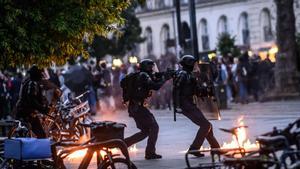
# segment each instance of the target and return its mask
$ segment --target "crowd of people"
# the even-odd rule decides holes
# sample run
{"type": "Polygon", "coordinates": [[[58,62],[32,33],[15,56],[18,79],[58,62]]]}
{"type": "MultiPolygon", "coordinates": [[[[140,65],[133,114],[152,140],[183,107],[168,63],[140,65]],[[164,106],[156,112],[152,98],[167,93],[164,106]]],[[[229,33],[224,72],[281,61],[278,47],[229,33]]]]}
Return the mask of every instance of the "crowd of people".
{"type": "Polygon", "coordinates": [[[225,85],[227,98],[227,101],[230,102],[240,103],[244,104],[250,101],[263,101],[265,95],[274,85],[274,68],[275,64],[271,61],[268,55],[263,61],[259,55],[254,55],[251,57],[248,56],[248,53],[244,53],[241,57],[224,57],[220,59],[216,59],[214,60],[217,65],[218,69],[218,75],[215,81],[218,85],[225,85]]]}
{"type": "MultiPolygon", "coordinates": [[[[120,81],[127,74],[138,71],[138,65],[127,63],[120,66],[111,66],[104,61],[100,61],[96,63],[92,61],[81,63],[75,63],[69,64],[69,69],[57,68],[48,68],[46,72],[47,79],[59,87],[63,92],[63,97],[66,98],[72,93],[77,96],[87,90],[91,91],[87,96],[93,115],[97,112],[113,112],[118,109],[123,109],[125,108],[122,102],[122,90],[120,86],[120,81]],[[72,66],[79,66],[88,71],[90,79],[88,84],[83,85],[82,90],[76,91],[71,91],[65,83],[65,74],[70,70],[72,66]]],[[[227,102],[232,102],[245,104],[251,101],[263,101],[263,97],[266,92],[274,86],[274,64],[268,56],[263,61],[257,54],[250,57],[245,53],[240,57],[234,57],[230,56],[224,57],[215,57],[210,61],[215,65],[217,73],[215,79],[215,84],[220,85],[224,85],[226,89],[227,102]]],[[[2,70],[0,73],[0,119],[7,118],[11,118],[13,110],[18,99],[21,83],[26,74],[26,71],[6,70],[2,70]]],[[[167,108],[171,109],[172,105],[172,81],[167,81],[159,91],[155,92],[149,102],[151,107],[155,109],[163,109],[167,108]]],[[[166,71],[167,68],[174,69],[178,68],[177,60],[175,55],[169,53],[158,59],[152,58],[160,71],[166,71]]]]}

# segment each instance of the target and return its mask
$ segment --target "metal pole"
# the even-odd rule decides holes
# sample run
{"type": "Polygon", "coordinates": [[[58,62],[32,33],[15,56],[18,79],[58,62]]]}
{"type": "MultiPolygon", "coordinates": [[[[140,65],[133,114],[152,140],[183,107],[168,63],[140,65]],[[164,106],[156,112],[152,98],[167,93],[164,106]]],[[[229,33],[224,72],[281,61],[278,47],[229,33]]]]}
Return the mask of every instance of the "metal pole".
{"type": "Polygon", "coordinates": [[[192,43],[193,55],[197,60],[199,59],[198,52],[199,52],[198,47],[198,41],[197,32],[196,21],[195,4],[195,0],[189,0],[189,13],[190,17],[191,31],[192,34],[191,35],[192,43]]]}
{"type": "Polygon", "coordinates": [[[183,41],[181,31],[182,33],[181,28],[182,28],[181,25],[181,17],[180,4],[180,0],[174,0],[174,2],[176,10],[176,14],[177,26],[178,40],[180,48],[183,49],[183,41]]]}

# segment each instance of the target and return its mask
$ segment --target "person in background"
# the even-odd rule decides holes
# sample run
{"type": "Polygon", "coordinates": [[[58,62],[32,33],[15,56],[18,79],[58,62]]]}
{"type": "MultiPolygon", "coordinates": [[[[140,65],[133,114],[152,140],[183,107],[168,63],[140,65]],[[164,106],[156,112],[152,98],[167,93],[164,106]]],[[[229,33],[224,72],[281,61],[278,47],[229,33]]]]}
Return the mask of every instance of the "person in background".
{"type": "Polygon", "coordinates": [[[238,86],[237,81],[238,83],[237,71],[237,67],[239,60],[236,56],[233,60],[233,63],[231,67],[232,79],[232,91],[234,102],[237,102],[238,100],[238,86]]]}
{"type": "Polygon", "coordinates": [[[251,73],[249,61],[249,57],[247,53],[244,53],[239,59],[236,72],[237,72],[237,80],[239,91],[239,98],[240,103],[244,104],[248,103],[248,86],[249,74],[251,73]]]}
{"type": "Polygon", "coordinates": [[[23,77],[24,76],[20,73],[17,73],[12,79],[12,87],[10,93],[11,91],[11,93],[12,98],[11,107],[15,107],[16,104],[18,99],[20,90],[23,77]]]}
{"type": "Polygon", "coordinates": [[[26,122],[30,123],[31,124],[33,133],[39,138],[45,138],[46,134],[43,129],[42,125],[39,119],[36,115],[36,113],[46,114],[49,112],[50,108],[48,105],[46,96],[44,95],[45,91],[43,85],[43,71],[36,66],[35,65],[30,68],[28,72],[29,76],[25,77],[25,78],[22,82],[18,100],[16,106],[16,113],[17,119],[22,119],[26,122]]]}

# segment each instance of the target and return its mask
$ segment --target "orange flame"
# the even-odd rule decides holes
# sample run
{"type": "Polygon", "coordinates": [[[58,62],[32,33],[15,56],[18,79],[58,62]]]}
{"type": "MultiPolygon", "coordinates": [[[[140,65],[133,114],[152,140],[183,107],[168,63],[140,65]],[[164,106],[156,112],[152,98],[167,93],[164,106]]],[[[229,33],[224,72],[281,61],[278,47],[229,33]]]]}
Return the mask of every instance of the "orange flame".
{"type": "MultiPolygon", "coordinates": [[[[79,150],[74,152],[69,155],[68,154],[67,160],[69,161],[80,160],[86,155],[87,151],[87,149],[82,149],[84,150],[79,150]]],[[[129,147],[129,152],[130,154],[135,153],[139,150],[137,149],[136,145],[132,145],[134,146],[129,147]]],[[[116,148],[111,148],[113,149],[109,149],[112,153],[113,154],[120,154],[120,150],[116,148]]],[[[101,150],[100,153],[102,157],[105,157],[106,153],[106,152],[101,150]]],[[[97,153],[94,153],[94,157],[95,155],[97,153]]]]}
{"type": "Polygon", "coordinates": [[[249,150],[258,149],[259,146],[258,143],[251,143],[251,142],[247,136],[246,128],[242,126],[245,126],[244,121],[244,117],[242,116],[237,120],[238,122],[238,126],[240,126],[242,127],[238,128],[236,133],[237,137],[233,135],[232,138],[231,142],[224,142],[221,148],[238,148],[240,147],[246,149],[244,150],[249,150]]]}

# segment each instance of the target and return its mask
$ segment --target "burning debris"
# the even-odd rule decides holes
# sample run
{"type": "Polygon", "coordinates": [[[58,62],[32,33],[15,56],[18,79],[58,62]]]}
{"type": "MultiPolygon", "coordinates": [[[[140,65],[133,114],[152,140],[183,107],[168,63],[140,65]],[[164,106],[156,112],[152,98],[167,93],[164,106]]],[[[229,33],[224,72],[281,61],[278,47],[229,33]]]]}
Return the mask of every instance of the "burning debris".
{"type": "MultiPolygon", "coordinates": [[[[235,149],[242,148],[246,151],[252,151],[257,150],[259,149],[259,145],[258,142],[254,143],[251,142],[247,135],[246,127],[247,128],[249,127],[245,125],[244,121],[244,117],[242,115],[237,121],[237,127],[236,127],[229,129],[225,129],[221,128],[219,129],[232,135],[232,140],[229,142],[224,142],[221,147],[221,149],[235,149]]],[[[212,149],[209,147],[203,147],[203,145],[200,149],[200,151],[207,152],[208,152],[212,149]]],[[[188,150],[180,152],[181,153],[186,153],[187,151],[188,150]]]]}
{"type": "Polygon", "coordinates": [[[247,127],[244,122],[244,118],[242,115],[237,121],[239,126],[228,130],[224,129],[220,129],[223,131],[228,132],[232,134],[232,138],[231,142],[224,142],[221,148],[225,149],[228,148],[243,148],[247,151],[248,150],[255,150],[259,148],[259,147],[258,143],[251,143],[250,139],[248,138],[246,129],[247,127]]]}

